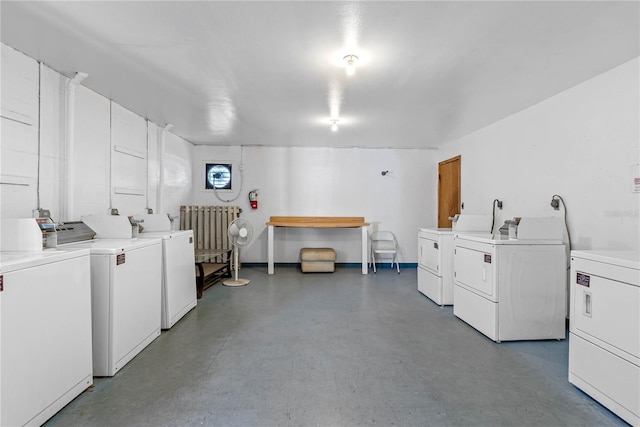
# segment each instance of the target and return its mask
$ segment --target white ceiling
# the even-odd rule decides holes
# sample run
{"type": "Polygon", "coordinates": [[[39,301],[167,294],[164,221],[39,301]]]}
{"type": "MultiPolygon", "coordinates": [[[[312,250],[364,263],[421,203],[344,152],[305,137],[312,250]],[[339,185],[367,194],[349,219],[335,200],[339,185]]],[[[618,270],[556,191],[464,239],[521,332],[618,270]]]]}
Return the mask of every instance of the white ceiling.
{"type": "Polygon", "coordinates": [[[0,5],[2,41],[68,76],[80,71],[90,75],[82,84],[160,125],[173,124],[172,132],[196,144],[428,148],[458,138],[523,109],[640,55],[639,2],[445,1],[316,2],[226,1],[73,1],[17,2],[4,0],[0,5]],[[353,52],[360,57],[355,76],[347,77],[340,58],[353,52]],[[339,132],[330,132],[330,117],[339,118],[339,132]]]}

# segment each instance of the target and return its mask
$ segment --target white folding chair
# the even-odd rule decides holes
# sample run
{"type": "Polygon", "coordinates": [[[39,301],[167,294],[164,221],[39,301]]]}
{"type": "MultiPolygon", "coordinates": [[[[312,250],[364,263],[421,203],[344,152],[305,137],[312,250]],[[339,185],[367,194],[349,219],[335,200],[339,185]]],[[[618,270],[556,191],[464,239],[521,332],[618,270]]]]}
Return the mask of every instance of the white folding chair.
{"type": "Polygon", "coordinates": [[[396,264],[397,271],[399,274],[399,266],[397,259],[398,244],[394,234],[389,231],[377,231],[372,234],[371,239],[371,254],[374,273],[376,273],[376,255],[379,258],[391,258],[391,268],[393,268],[393,264],[396,264]]]}

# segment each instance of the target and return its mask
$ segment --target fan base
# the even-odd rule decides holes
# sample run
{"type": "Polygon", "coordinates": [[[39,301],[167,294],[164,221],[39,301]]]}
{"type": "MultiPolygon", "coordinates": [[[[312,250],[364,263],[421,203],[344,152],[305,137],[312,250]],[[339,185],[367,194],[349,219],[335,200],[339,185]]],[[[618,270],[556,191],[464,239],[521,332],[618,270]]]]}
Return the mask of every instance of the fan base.
{"type": "Polygon", "coordinates": [[[246,279],[231,279],[223,281],[223,285],[226,286],[233,287],[244,286],[250,283],[250,280],[246,279]]]}

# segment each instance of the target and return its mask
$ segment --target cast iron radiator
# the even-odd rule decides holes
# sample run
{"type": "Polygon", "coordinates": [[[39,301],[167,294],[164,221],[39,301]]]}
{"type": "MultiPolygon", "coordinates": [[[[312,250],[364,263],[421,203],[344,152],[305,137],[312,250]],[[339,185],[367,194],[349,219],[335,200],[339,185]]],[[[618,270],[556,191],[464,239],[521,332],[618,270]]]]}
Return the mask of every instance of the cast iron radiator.
{"type": "Polygon", "coordinates": [[[228,241],[228,226],[232,221],[240,216],[242,209],[237,206],[209,206],[192,205],[188,206],[181,206],[180,211],[180,230],[193,230],[195,249],[226,249],[231,247],[228,241]]]}

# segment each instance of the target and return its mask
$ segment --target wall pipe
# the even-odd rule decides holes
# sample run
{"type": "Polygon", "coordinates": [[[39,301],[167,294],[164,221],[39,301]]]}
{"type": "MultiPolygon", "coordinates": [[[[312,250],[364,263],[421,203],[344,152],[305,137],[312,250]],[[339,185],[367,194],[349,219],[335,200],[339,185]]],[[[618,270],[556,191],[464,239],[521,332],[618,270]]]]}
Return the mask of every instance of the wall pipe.
{"type": "Polygon", "coordinates": [[[65,102],[65,174],[65,203],[63,206],[62,218],[66,221],[70,221],[74,220],[74,193],[75,169],[73,161],[75,142],[75,134],[74,130],[75,124],[75,89],[82,81],[88,77],[88,73],[78,72],[67,83],[66,87],[65,102]]]}
{"type": "Polygon", "coordinates": [[[41,145],[42,133],[41,131],[42,103],[41,99],[42,95],[42,73],[43,63],[38,61],[38,120],[37,122],[38,126],[37,137],[38,141],[37,150],[37,180],[36,187],[37,199],[37,203],[36,210],[39,212],[41,208],[40,190],[41,172],[41,145]]]}
{"type": "Polygon", "coordinates": [[[158,150],[159,164],[159,181],[157,189],[157,214],[164,214],[163,199],[164,176],[165,158],[165,153],[166,133],[174,126],[171,124],[167,124],[159,131],[159,146],[158,150]]]}

